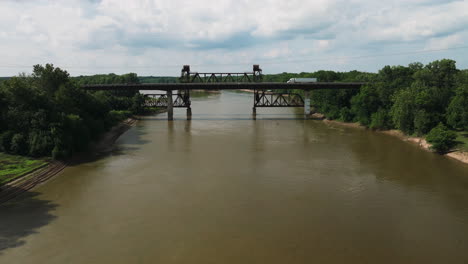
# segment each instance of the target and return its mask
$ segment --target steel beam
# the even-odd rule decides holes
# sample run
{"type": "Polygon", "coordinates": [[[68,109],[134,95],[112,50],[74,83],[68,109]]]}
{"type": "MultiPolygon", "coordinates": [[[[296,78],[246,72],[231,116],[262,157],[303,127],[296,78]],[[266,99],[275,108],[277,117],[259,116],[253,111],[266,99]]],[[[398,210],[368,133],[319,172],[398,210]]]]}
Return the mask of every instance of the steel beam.
{"type": "Polygon", "coordinates": [[[277,93],[267,92],[263,90],[256,90],[254,94],[254,108],[257,107],[304,107],[304,101],[300,95],[295,93],[277,93]]]}
{"type": "Polygon", "coordinates": [[[156,83],[134,84],[112,84],[90,85],[81,86],[84,90],[121,90],[125,91],[146,90],[159,90],[163,91],[186,90],[237,90],[241,89],[260,90],[311,90],[344,89],[359,89],[366,83],[340,83],[326,82],[304,83],[273,83],[261,82],[257,83],[254,82],[250,83],[156,83]]]}

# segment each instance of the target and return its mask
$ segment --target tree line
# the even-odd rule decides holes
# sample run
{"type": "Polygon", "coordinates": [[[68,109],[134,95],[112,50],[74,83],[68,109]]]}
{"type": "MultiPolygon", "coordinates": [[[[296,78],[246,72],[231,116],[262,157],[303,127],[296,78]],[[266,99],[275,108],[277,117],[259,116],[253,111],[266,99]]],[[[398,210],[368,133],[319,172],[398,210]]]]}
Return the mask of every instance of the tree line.
{"type": "Polygon", "coordinates": [[[290,78],[299,77],[315,77],[320,81],[343,82],[351,81],[368,83],[359,90],[328,90],[312,91],[311,102],[318,112],[323,113],[328,119],[335,119],[346,122],[358,122],[362,125],[374,129],[398,129],[408,135],[422,136],[428,134],[427,139],[433,143],[437,151],[445,152],[455,145],[455,134],[449,130],[463,130],[468,131],[468,70],[458,70],[455,61],[447,59],[433,61],[425,65],[418,63],[412,63],[407,66],[386,66],[376,73],[352,72],[339,73],[331,71],[319,71],[312,73],[290,74],[286,73],[263,77],[269,81],[286,81],[290,78]]]}
{"type": "MultiPolygon", "coordinates": [[[[358,91],[316,91],[312,93],[311,101],[318,111],[324,113],[329,119],[337,119],[347,122],[358,122],[362,125],[374,129],[398,129],[408,135],[424,136],[429,133],[427,140],[434,144],[436,151],[445,152],[455,145],[456,135],[448,130],[468,130],[468,70],[457,70],[455,61],[445,59],[431,62],[426,65],[419,63],[413,63],[406,66],[385,66],[376,74],[357,74],[345,81],[364,81],[368,83],[358,91]]],[[[340,81],[345,79],[336,79],[335,81],[340,81]]]]}
{"type": "MultiPolygon", "coordinates": [[[[148,82],[178,82],[177,77],[140,77],[133,73],[121,75],[112,74],[72,77],[65,71],[50,64],[34,65],[32,75],[22,74],[16,77],[4,78],[0,81],[0,151],[19,155],[40,156],[51,156],[55,158],[65,158],[78,151],[84,150],[90,142],[119,121],[133,114],[144,113],[144,96],[134,91],[86,91],[79,87],[88,84],[135,83],[148,82]]],[[[285,82],[291,78],[316,78],[322,82],[367,82],[360,90],[318,90],[312,92],[311,102],[317,112],[323,113],[327,118],[340,120],[346,122],[356,122],[373,129],[398,129],[409,135],[427,136],[441,153],[453,147],[455,136],[451,130],[468,130],[468,70],[457,70],[455,61],[446,59],[431,62],[426,65],[419,63],[412,63],[407,66],[386,66],[376,73],[370,73],[355,71],[346,72],[322,71],[295,74],[287,73],[264,75],[263,82],[285,82]]]]}

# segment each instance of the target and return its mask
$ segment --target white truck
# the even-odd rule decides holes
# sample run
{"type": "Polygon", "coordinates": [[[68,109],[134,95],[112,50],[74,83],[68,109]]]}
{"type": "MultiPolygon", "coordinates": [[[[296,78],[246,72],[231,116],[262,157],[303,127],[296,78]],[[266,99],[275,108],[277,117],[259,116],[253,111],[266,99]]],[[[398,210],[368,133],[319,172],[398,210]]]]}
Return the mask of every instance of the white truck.
{"type": "Polygon", "coordinates": [[[291,79],[286,82],[288,83],[308,83],[317,82],[317,78],[291,78],[291,79]]]}

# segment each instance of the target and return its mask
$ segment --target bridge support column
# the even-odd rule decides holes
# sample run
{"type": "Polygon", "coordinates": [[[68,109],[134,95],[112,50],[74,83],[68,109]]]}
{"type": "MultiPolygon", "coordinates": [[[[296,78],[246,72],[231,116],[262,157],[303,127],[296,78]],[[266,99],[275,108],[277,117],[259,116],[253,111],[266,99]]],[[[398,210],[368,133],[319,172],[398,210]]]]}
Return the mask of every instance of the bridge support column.
{"type": "Polygon", "coordinates": [[[192,112],[191,107],[188,107],[186,111],[187,119],[187,120],[191,120],[192,118],[192,112]]]}
{"type": "Polygon", "coordinates": [[[168,121],[174,120],[173,119],[173,105],[172,90],[167,90],[168,106],[167,104],[168,121]]]}
{"type": "Polygon", "coordinates": [[[310,99],[310,91],[306,90],[304,90],[304,116],[306,119],[309,118],[311,112],[310,99]]]}

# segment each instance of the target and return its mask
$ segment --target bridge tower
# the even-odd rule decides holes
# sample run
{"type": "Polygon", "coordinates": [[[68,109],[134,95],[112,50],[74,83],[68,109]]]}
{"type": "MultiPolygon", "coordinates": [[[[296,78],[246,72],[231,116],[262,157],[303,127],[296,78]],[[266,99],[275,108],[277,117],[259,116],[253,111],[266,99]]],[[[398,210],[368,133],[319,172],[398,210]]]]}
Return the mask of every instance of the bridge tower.
{"type": "MultiPolygon", "coordinates": [[[[190,92],[189,88],[184,90],[178,90],[178,96],[183,99],[182,100],[186,106],[187,108],[186,110],[187,120],[190,120],[192,116],[191,104],[190,97],[190,92]]],[[[181,71],[181,75],[180,79],[179,79],[181,83],[189,83],[190,81],[190,65],[184,65],[181,71]]]]}
{"type": "Polygon", "coordinates": [[[256,82],[261,82],[263,80],[262,69],[260,68],[258,64],[254,64],[253,67],[253,81],[256,82]]]}

